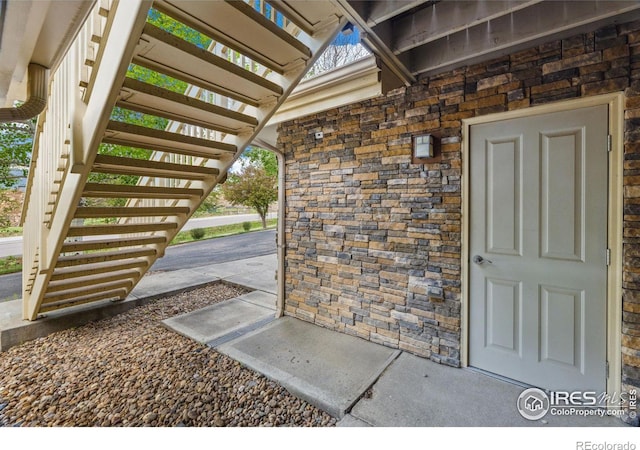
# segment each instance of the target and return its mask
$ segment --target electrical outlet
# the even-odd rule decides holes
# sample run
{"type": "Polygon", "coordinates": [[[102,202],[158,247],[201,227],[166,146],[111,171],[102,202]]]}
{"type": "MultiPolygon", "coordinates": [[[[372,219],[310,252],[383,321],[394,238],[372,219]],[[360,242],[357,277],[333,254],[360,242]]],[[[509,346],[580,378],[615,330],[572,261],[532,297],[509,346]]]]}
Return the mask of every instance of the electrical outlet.
{"type": "Polygon", "coordinates": [[[322,139],[324,135],[322,131],[318,131],[320,132],[315,132],[315,138],[318,139],[322,139]]]}

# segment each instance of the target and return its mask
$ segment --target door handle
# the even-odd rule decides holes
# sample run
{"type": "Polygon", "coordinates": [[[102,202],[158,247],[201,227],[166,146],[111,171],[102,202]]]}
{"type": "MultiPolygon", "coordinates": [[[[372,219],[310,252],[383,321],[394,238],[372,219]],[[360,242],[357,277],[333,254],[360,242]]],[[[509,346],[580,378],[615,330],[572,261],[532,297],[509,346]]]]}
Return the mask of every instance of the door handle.
{"type": "Polygon", "coordinates": [[[474,255],[472,259],[472,261],[476,264],[480,265],[486,263],[492,264],[492,261],[486,259],[479,255],[474,255]]]}

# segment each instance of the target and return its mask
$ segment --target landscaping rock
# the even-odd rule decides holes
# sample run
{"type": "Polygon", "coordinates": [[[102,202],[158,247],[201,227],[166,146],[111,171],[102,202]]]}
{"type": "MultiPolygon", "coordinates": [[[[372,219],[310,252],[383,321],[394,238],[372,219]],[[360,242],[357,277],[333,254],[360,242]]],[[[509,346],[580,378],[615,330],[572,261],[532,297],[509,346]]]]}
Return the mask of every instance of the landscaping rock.
{"type": "Polygon", "coordinates": [[[183,314],[244,293],[242,289],[221,284],[216,284],[159,300],[115,317],[57,333],[27,343],[0,354],[0,426],[280,426],[334,426],[334,418],[290,394],[282,387],[210,348],[173,333],[162,326],[159,321],[178,314],[183,314]]]}

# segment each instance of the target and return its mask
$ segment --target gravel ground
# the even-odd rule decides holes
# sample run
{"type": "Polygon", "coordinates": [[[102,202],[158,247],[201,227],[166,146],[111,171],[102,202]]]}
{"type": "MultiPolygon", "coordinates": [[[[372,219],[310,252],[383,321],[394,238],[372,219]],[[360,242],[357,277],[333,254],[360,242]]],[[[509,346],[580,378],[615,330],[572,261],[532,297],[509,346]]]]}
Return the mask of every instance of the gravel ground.
{"type": "Polygon", "coordinates": [[[330,426],[335,424],[334,418],[288,393],[284,388],[215,351],[165,329],[158,321],[243,294],[241,289],[220,284],[215,284],[175,296],[168,297],[111,318],[54,334],[25,344],[0,354],[0,426],[330,426]]]}

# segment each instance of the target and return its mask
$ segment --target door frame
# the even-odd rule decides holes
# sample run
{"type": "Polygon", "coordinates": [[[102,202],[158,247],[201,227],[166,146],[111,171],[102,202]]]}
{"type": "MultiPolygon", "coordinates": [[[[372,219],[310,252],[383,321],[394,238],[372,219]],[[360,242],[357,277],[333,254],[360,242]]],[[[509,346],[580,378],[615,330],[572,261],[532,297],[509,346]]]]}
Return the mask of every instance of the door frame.
{"type": "Polygon", "coordinates": [[[461,331],[460,354],[462,367],[468,367],[469,355],[469,328],[470,324],[469,309],[469,249],[470,227],[469,219],[470,139],[470,127],[475,125],[595,106],[608,105],[609,113],[609,132],[611,136],[611,150],[609,154],[608,191],[608,232],[607,241],[610,252],[610,264],[607,269],[607,279],[606,356],[609,366],[606,387],[608,395],[621,392],[622,380],[621,334],[622,322],[622,267],[623,207],[623,187],[624,97],[622,92],[570,100],[501,113],[492,114],[462,120],[462,174],[461,178],[462,212],[461,265],[461,331]]]}

